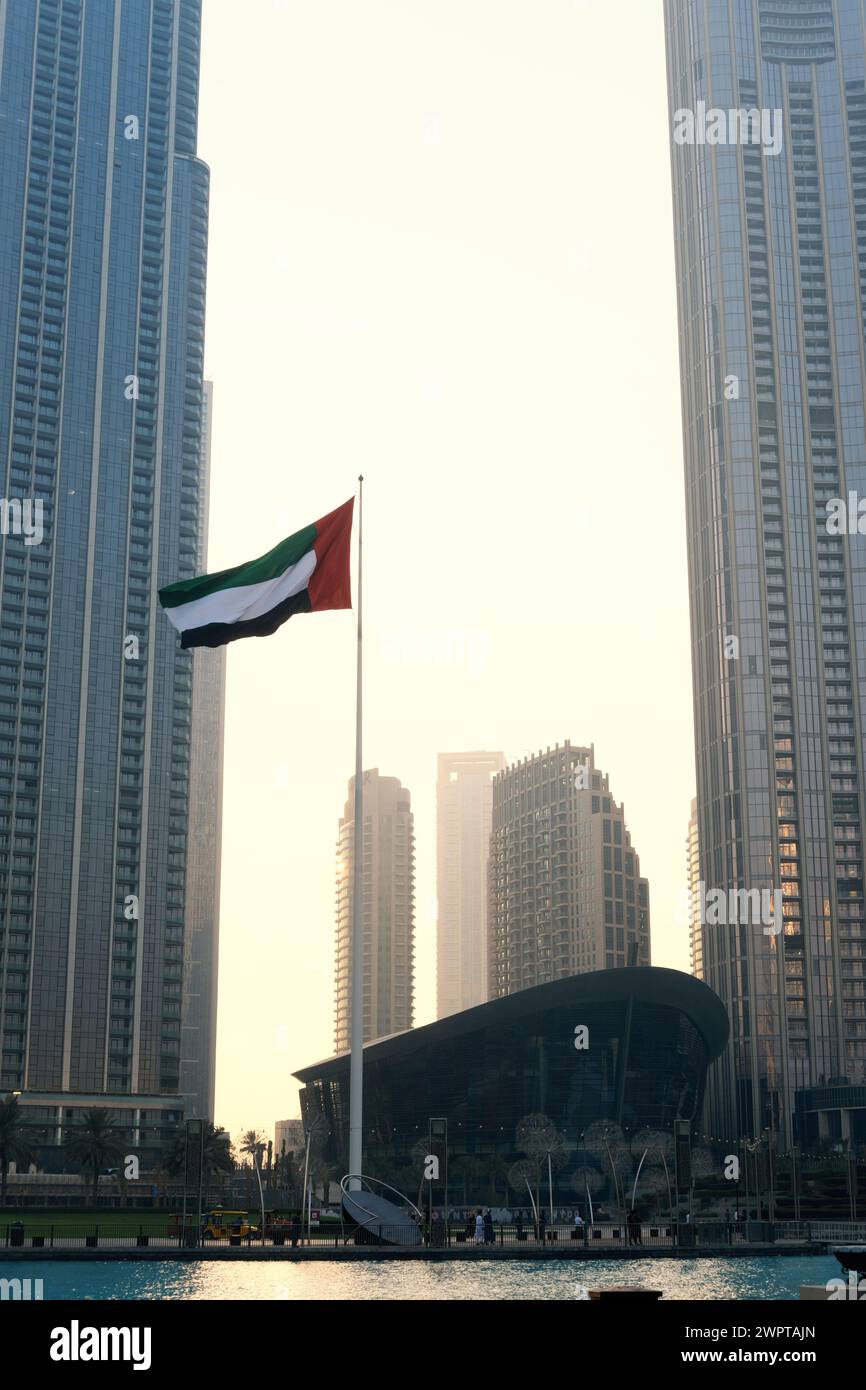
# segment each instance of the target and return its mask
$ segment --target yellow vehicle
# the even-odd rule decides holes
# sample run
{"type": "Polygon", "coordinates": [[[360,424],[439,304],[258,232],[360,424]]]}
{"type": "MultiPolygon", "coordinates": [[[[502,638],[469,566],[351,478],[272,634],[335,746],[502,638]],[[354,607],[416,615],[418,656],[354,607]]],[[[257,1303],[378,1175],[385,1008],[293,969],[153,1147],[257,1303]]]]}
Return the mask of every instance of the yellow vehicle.
{"type": "Polygon", "coordinates": [[[259,1228],[250,1224],[248,1211],[242,1210],[232,1210],[217,1208],[203,1215],[202,1233],[204,1237],[214,1239],[224,1239],[233,1236],[245,1237],[249,1236],[258,1237],[260,1233],[259,1228]]]}

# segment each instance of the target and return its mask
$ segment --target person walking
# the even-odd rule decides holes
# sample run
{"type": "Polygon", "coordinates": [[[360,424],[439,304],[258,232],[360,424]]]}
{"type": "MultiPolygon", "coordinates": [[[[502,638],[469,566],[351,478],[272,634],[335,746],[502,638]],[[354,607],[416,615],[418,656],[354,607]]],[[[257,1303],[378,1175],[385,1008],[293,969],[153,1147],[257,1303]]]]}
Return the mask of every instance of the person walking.
{"type": "Polygon", "coordinates": [[[484,1237],[485,1243],[491,1245],[495,1244],[495,1234],[492,1213],[489,1208],[485,1213],[483,1219],[484,1237]]]}
{"type": "Polygon", "coordinates": [[[475,1241],[476,1245],[480,1245],[484,1243],[485,1236],[484,1219],[482,1212],[480,1210],[476,1213],[475,1222],[475,1241]]]}
{"type": "Polygon", "coordinates": [[[627,1217],[628,1233],[628,1244],[633,1246],[642,1245],[641,1226],[639,1216],[633,1207],[629,1212],[627,1217]]]}

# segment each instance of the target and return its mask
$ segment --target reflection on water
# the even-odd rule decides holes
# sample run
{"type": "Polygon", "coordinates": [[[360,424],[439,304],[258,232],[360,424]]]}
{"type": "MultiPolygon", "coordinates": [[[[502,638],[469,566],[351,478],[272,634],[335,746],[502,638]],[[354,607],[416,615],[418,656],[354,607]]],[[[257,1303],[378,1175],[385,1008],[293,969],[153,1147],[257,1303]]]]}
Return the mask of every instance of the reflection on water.
{"type": "Polygon", "coordinates": [[[58,1262],[19,1261],[0,1264],[0,1279],[41,1278],[44,1299],[308,1300],[565,1300],[580,1297],[581,1288],[634,1284],[660,1289],[667,1299],[721,1300],[798,1299],[800,1284],[823,1284],[842,1273],[835,1258],[764,1257],[760,1258],[605,1261],[579,1262],[492,1261],[437,1263],[378,1261],[345,1263],[337,1261],[300,1263],[236,1261],[58,1262]]]}

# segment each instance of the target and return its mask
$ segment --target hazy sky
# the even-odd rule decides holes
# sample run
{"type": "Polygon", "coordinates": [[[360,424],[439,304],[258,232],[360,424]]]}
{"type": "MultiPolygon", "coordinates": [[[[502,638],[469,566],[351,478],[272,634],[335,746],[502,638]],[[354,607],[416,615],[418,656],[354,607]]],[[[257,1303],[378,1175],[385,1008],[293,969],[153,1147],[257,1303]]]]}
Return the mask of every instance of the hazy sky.
{"type": "MultiPolygon", "coordinates": [[[[565,739],[594,744],[650,882],[653,963],[689,968],[684,915],[685,841],[694,770],[672,224],[662,14],[657,0],[289,0],[204,0],[199,154],[212,166],[206,369],[215,384],[210,569],[248,560],[351,496],[359,471],[365,482],[366,761],[411,789],[416,835],[416,1023],[435,1017],[435,774],[439,751],[501,748],[513,758],[565,739]]],[[[228,651],[217,1120],[233,1131],[299,1113],[293,1070],[331,1053],[336,828],[354,763],[354,614],[296,616],[272,638],[235,643],[228,651]]]]}

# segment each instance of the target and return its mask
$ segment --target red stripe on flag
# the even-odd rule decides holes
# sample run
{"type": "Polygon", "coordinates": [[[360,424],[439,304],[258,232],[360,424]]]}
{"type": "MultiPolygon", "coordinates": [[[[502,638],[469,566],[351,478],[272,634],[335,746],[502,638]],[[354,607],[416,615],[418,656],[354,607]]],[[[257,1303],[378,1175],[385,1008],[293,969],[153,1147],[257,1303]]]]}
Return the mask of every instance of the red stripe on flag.
{"type": "Polygon", "coordinates": [[[315,523],[317,533],[313,548],[318,562],[308,585],[312,611],[351,608],[350,555],[354,497],[315,523]]]}

